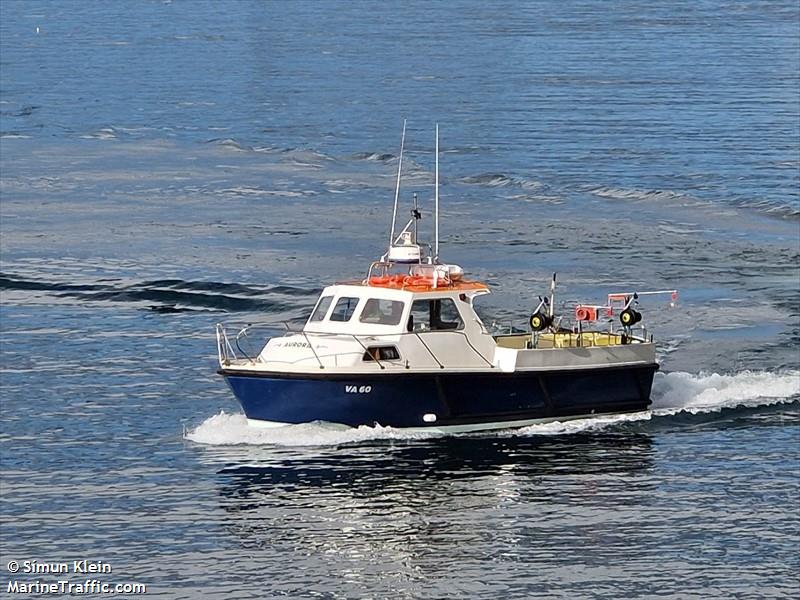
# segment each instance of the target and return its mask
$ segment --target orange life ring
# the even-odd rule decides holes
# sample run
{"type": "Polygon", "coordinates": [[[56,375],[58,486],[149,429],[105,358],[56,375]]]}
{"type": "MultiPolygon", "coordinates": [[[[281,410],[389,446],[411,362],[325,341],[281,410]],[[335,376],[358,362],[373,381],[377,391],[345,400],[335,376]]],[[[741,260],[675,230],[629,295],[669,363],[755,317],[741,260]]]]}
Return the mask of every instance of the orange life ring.
{"type": "Polygon", "coordinates": [[[403,285],[408,287],[427,286],[433,286],[433,279],[429,277],[423,276],[410,276],[405,277],[403,281],[403,285]]]}
{"type": "Polygon", "coordinates": [[[370,285],[384,285],[390,282],[390,276],[374,276],[369,279],[370,285]]]}

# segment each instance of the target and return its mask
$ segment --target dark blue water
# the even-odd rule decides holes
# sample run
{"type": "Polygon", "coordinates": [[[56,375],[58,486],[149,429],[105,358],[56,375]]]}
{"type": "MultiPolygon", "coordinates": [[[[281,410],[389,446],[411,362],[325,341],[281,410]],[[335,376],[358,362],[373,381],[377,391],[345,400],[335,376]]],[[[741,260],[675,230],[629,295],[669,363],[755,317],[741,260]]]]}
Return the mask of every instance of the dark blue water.
{"type": "Polygon", "coordinates": [[[7,572],[7,561],[103,560],[114,567],[109,582],[143,582],[154,597],[487,598],[793,598],[800,595],[800,519],[800,11],[796,2],[442,3],[119,2],[2,2],[0,13],[0,587],[38,577],[7,572]],[[494,287],[480,307],[487,323],[522,326],[553,271],[558,271],[560,303],[601,298],[618,289],[680,288],[680,302],[672,309],[654,299],[641,307],[659,342],[661,364],[650,414],[548,425],[489,435],[434,437],[375,427],[343,431],[315,424],[268,432],[250,430],[215,370],[214,322],[259,322],[275,333],[306,316],[323,284],[360,276],[386,243],[402,119],[409,120],[403,200],[416,191],[427,208],[432,195],[433,123],[441,124],[442,256],[494,287]]]}

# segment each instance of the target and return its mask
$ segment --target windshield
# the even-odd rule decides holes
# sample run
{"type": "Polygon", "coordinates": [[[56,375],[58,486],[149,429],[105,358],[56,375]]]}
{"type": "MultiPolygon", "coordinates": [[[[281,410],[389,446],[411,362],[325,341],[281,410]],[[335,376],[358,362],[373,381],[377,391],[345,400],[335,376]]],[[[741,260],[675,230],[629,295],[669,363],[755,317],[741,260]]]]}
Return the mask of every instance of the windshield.
{"type": "Polygon", "coordinates": [[[321,297],[318,303],[310,318],[310,322],[315,322],[322,321],[324,318],[332,301],[333,297],[332,295],[321,297]]]}

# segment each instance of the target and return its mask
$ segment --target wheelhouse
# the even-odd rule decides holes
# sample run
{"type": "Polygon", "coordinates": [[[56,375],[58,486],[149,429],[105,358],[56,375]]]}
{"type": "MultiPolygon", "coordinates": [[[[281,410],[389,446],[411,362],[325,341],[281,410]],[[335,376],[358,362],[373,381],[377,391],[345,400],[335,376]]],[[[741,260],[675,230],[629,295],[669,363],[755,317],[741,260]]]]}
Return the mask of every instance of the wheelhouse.
{"type": "Polygon", "coordinates": [[[307,333],[370,335],[402,334],[408,332],[415,332],[464,330],[467,323],[480,320],[472,307],[472,299],[477,295],[488,293],[486,286],[476,286],[434,289],[409,289],[359,284],[338,284],[324,289],[303,329],[307,333]]]}

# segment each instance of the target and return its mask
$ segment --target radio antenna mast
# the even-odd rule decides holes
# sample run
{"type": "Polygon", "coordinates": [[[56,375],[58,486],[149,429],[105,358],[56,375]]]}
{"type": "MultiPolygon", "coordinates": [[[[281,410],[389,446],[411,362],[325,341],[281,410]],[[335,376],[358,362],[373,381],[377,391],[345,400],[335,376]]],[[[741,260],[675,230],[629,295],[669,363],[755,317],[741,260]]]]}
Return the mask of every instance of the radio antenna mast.
{"type": "Polygon", "coordinates": [[[402,162],[404,146],[404,141],[406,129],[406,119],[404,119],[403,129],[402,133],[400,153],[399,157],[397,178],[391,226],[390,237],[390,245],[389,243],[390,250],[394,243],[395,227],[398,203],[401,174],[402,162]]]}
{"type": "Polygon", "coordinates": [[[438,262],[439,248],[439,127],[437,122],[436,125],[435,159],[435,235],[434,258],[434,262],[438,262]]]}

